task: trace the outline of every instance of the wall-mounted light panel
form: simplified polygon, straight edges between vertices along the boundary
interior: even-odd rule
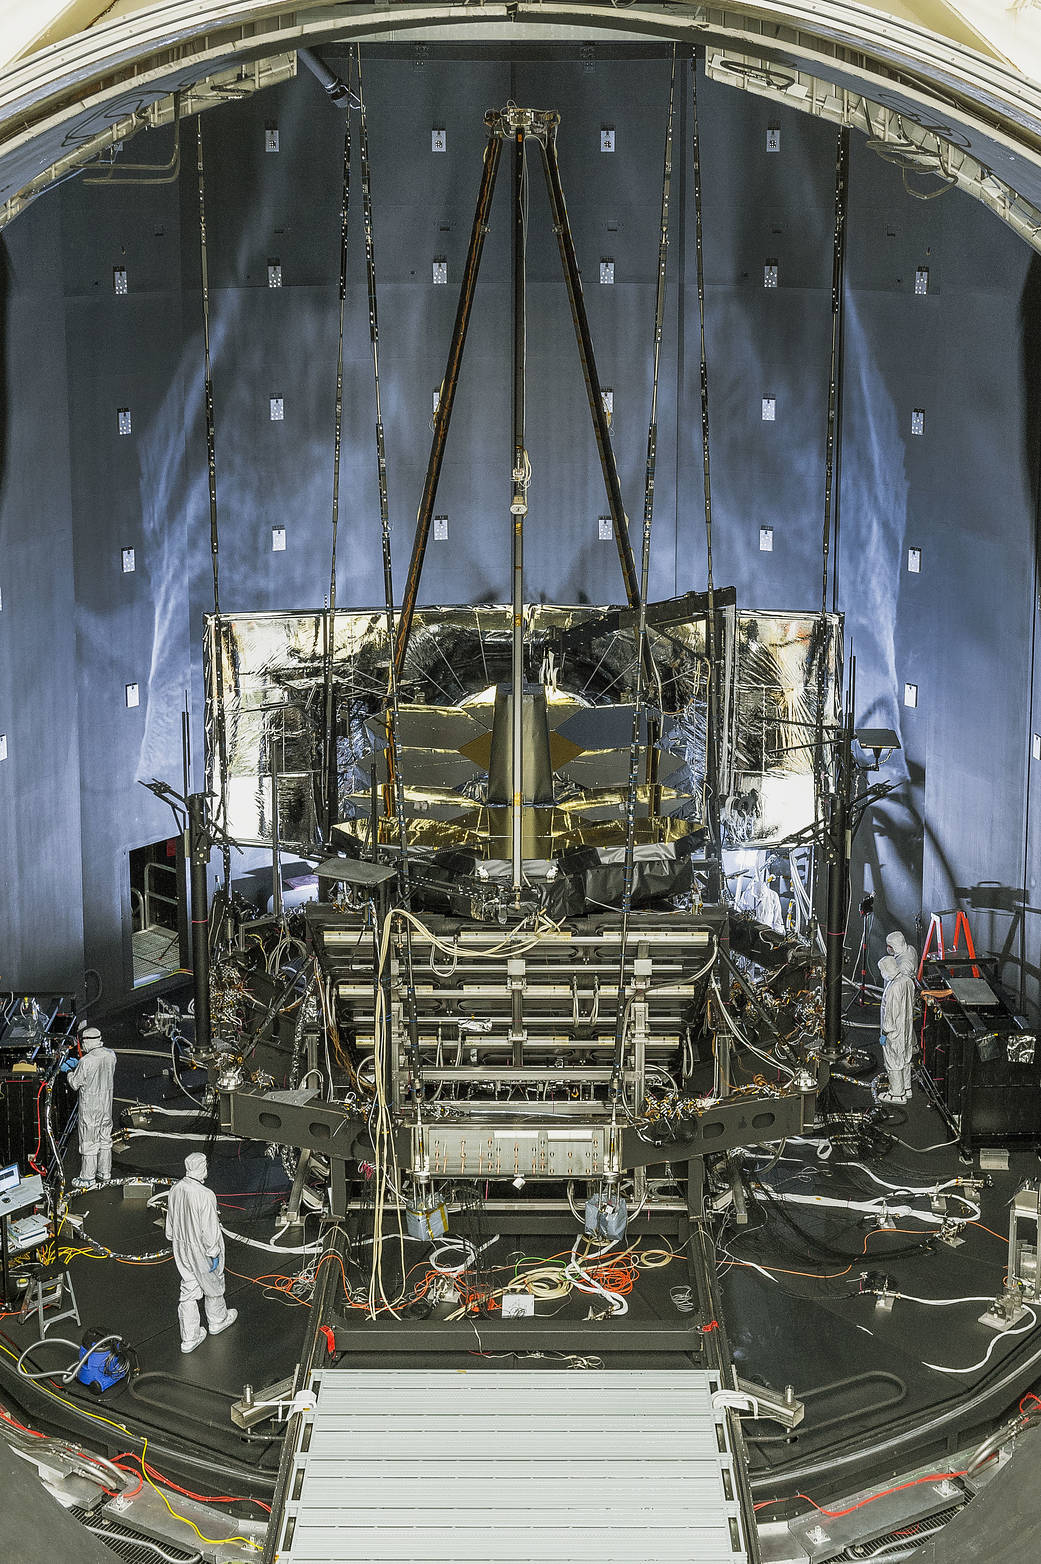
[[[8,742],[6,733],[0,733],[0,762],[8,760]]]
[[[447,515],[438,515],[433,517],[433,536],[435,542],[444,542],[448,541],[449,533],[449,519]]]
[[[922,552],[920,548],[910,547],[907,553],[907,570],[911,573],[921,573]]]
[[[448,281],[448,265],[446,257],[435,257],[432,262],[432,282],[436,285],[447,285]]]
[[[911,427],[911,432],[912,436],[923,436],[925,428],[925,410],[921,408],[917,408],[912,410]]]
[[[613,258],[609,257],[601,257],[599,267],[599,280],[601,285],[613,285],[615,281],[615,264]]]
[[[271,548],[273,552],[284,552],[286,549],[286,529],[283,527],[274,527],[271,531]]]
[[[918,704],[918,686],[914,683],[905,683],[904,688],[904,706],[910,708],[916,708]]]
[[[777,289],[779,280],[779,266],[777,261],[772,259],[767,259],[764,265],[763,287],[769,289]]]
[[[128,279],[126,267],[113,267],[113,285],[114,293],[118,296],[126,295],[128,291]]]
[[[127,708],[130,709],[138,707],[140,703],[139,684],[136,682],[125,684],[125,703]]]
[[[120,436],[130,436],[132,429],[131,414],[129,408],[117,408],[118,432]]]
[[[444,153],[447,149],[446,129],[443,127],[433,127],[431,131],[431,150],[435,153]]]
[[[1035,733],[1032,736],[1032,759],[1041,761],[1041,734]]]
[[[762,421],[771,422],[776,421],[776,399],[772,396],[764,396],[762,399]]]
[[[915,269],[914,292],[916,296],[924,296],[928,294],[929,276],[929,269],[926,267],[919,267]]]
[[[762,552],[773,552],[774,529],[768,526],[764,526],[759,528],[759,550]]]
[[[600,516],[598,519],[598,537],[599,541],[611,541],[613,538],[613,528],[611,516]]]
[[[283,281],[282,266],[279,258],[269,258],[267,265],[267,279],[269,288],[281,288]]]
[[[602,153],[612,153],[616,150],[615,141],[615,128],[606,126],[601,128],[600,137],[600,149]]]
[[[270,421],[284,421],[284,400],[282,396],[271,396],[269,399],[269,413]]]
[[[278,123],[274,121],[268,121],[265,126],[264,150],[268,153],[277,153],[280,149]]]
[[[769,153],[779,153],[780,149],[780,126],[769,126],[766,131],[766,151]]]
[[[123,573],[134,573],[136,569],[136,564],[135,549],[131,547],[121,549],[121,567]]]

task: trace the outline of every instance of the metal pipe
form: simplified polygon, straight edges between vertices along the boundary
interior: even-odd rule
[[[350,87],[339,78],[324,61],[309,48],[297,48],[297,59],[316,79],[331,102],[340,109],[349,110],[352,106]]]
[[[191,941],[196,1047],[207,1048],[211,1040],[209,993],[209,921],[207,871],[210,848],[206,819],[206,797],[201,794],[192,794],[187,797],[191,915]]]
[[[523,545],[526,508],[526,229],[525,132],[521,126],[514,133],[513,261],[513,454],[511,514],[512,526],[512,644],[511,648],[512,704],[512,749],[511,830],[512,884],[516,899],[522,886],[524,615]]]
[[[569,225],[557,158],[556,133],[559,116],[549,118],[545,141],[538,140],[541,148],[554,228],[557,236],[571,311],[604,480],[611,520],[628,603],[634,610],[640,603],[640,589],[609,427],[602,397],[592,341],[585,309],[580,270]]]
[[[837,1057],[841,1051],[843,961],[848,898],[849,867],[851,839],[848,821],[855,666],[853,661],[843,719],[836,746],[835,765],[836,774],[826,838],[828,865],[827,911],[825,934],[825,973],[824,996],[825,1008],[824,1049],[826,1057]]]
[[[469,321],[499,163],[502,143],[498,135],[491,134],[485,150],[482,175],[445,374],[434,420],[434,431],[398,624],[394,652],[394,676],[399,679],[403,672],[433,511]]]

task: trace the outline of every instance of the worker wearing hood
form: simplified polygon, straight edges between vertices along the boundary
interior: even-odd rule
[[[916,975],[917,961],[915,950],[909,946],[903,934],[898,930],[888,935],[886,943],[887,953],[894,957],[898,966],[898,970],[912,976]]]
[[[104,1047],[100,1031],[95,1027],[86,1027],[81,1034],[82,1057],[67,1059],[61,1068],[68,1074],[69,1085],[78,1093],[78,1139],[81,1163],[75,1186],[84,1187],[110,1179],[112,1168],[112,1111],[116,1054]]]
[[[778,933],[784,933],[784,918],[781,900],[771,882],[773,878],[764,866],[757,870],[741,891],[736,904],[736,910],[747,913],[764,927]]]
[[[901,933],[897,931],[887,937],[887,953],[879,963],[879,972],[884,984],[881,1005],[881,1041],[884,1061],[888,1077],[889,1091],[880,1094],[882,1100],[906,1104],[911,1095],[911,1072],[914,1047],[913,1016],[915,989],[915,953]]]
[[[172,1246],[174,1260],[181,1278],[178,1312],[182,1353],[190,1353],[206,1338],[207,1328],[202,1326],[198,1306],[203,1300],[209,1334],[218,1334],[237,1320],[237,1310],[227,1308],[225,1301],[224,1238],[220,1225],[216,1195],[205,1184],[208,1170],[207,1159],[202,1153],[192,1153],[185,1160],[186,1176],[171,1188],[167,1203],[166,1235]]]

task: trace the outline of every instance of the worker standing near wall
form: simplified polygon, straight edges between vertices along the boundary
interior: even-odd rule
[[[203,1153],[192,1153],[185,1160],[186,1176],[170,1189],[167,1208],[166,1233],[181,1280],[178,1308],[182,1353],[191,1353],[206,1338],[207,1328],[202,1326],[198,1308],[199,1301],[203,1299],[209,1334],[218,1334],[237,1320],[237,1310],[227,1308],[225,1301],[224,1238],[220,1225],[216,1195],[205,1185],[208,1169],[207,1159]]]
[[[80,1171],[73,1184],[82,1188],[110,1178],[112,1169],[112,1111],[116,1054],[104,1047],[100,1031],[95,1027],[85,1027],[80,1036],[82,1058],[66,1060],[61,1068],[68,1074],[69,1085],[78,1092],[78,1141],[81,1159]]]
[[[899,930],[887,936],[887,953],[879,963],[879,971],[884,983],[881,1005],[881,1042],[890,1091],[879,1094],[882,1101],[906,1103],[911,1097],[911,1073],[914,1044],[913,1022],[915,969],[915,953]]]

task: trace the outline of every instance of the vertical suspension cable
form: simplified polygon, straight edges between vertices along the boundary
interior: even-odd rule
[[[360,104],[360,133],[361,175],[370,339],[374,384],[376,445],[385,611],[389,653],[388,664],[387,754],[390,779],[387,801],[392,797],[401,853],[401,873],[405,904],[409,904],[410,885],[407,846],[407,833],[401,772],[396,762],[396,739],[399,717],[398,675],[393,652],[395,637],[395,615],[385,440],[382,412],[379,366],[379,334],[371,192],[371,175],[360,45],[351,48],[356,64]]]
[[[839,508],[836,475],[836,431],[841,399],[840,376],[844,296],[845,246],[849,167],[849,128],[843,125],[838,132],[836,152],[831,302],[831,327],[825,456],[825,478],[822,564],[821,616],[827,612],[828,570],[833,528],[837,542]],[[833,584],[833,609],[837,585],[837,577]]]
[[[676,69],[677,58],[675,46],[673,50],[663,165],[659,247],[653,342],[651,403],[648,432],[643,519],[633,715],[626,800],[626,830],[614,1046],[614,1065],[611,1084],[611,1100],[617,1100],[621,1085],[625,1037],[625,967],[634,875],[635,831],[645,687],[644,670],[647,657],[647,605],[657,443],[658,390],[666,293]]]
[[[337,571],[337,551],[343,395],[344,332],[348,269],[351,145],[351,119],[349,106],[345,113],[345,124],[340,222],[340,263],[337,365],[336,369],[331,534],[330,579],[325,634],[324,679],[324,749],[326,812],[326,841],[331,840],[331,830],[338,813],[338,770],[333,689]]]
[[[523,800],[524,582],[523,565],[524,527],[527,505],[526,394],[527,298],[526,292],[527,202],[525,129],[519,126],[514,133],[513,238],[513,457],[511,477],[512,592],[511,615],[511,672],[512,688],[511,801],[510,806],[512,882],[515,900],[519,898],[523,876]]]
[[[702,212],[702,182],[697,93],[697,52],[691,60],[692,157],[695,227],[695,250],[700,349],[700,382],[706,557],[707,620],[706,647],[708,666],[706,725],[706,820],[710,851],[716,856],[716,867],[710,874],[709,899],[718,899],[721,891],[722,851],[719,815],[718,780],[718,699],[717,632],[712,553],[712,513],[710,459],[709,386],[708,376]]]
[[[382,556],[388,655],[388,678],[386,715],[388,775],[387,802],[392,797],[397,826],[402,897],[406,909],[411,905],[411,886],[403,782],[396,749],[399,720],[398,674],[395,656],[395,635],[396,631],[386,458],[379,369],[379,333],[371,189],[371,172],[360,45],[354,45],[351,52],[357,75],[360,110],[359,137],[370,340],[374,386],[375,424]],[[405,943],[406,1015],[417,1105],[419,1101],[418,1068],[418,1026],[410,923],[405,922]]]
[[[207,448],[210,540],[213,593],[214,635],[213,681],[217,712],[216,723],[221,816],[226,825],[226,801],[228,772],[223,670],[223,639],[219,587],[219,542],[216,479],[214,406],[210,343],[208,266],[202,114],[197,117],[197,175],[204,354],[204,402]],[[222,862],[225,895],[231,897],[231,851],[225,833],[222,837]],[[273,809],[277,809],[277,798],[273,798]]]

